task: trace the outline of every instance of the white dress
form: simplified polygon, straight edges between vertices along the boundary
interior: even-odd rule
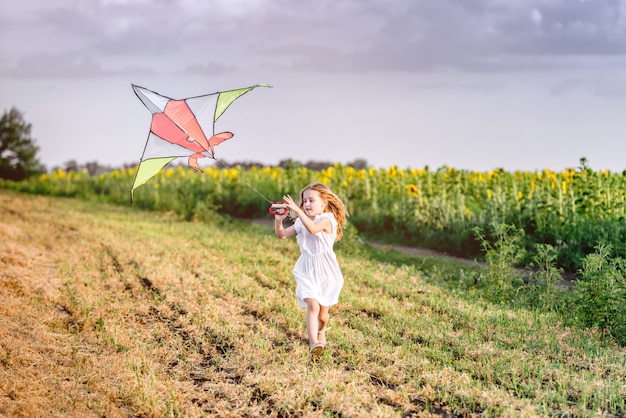
[[[338,298],[344,282],[333,248],[337,233],[337,222],[331,212],[325,212],[316,216],[312,221],[316,223],[324,217],[329,217],[332,226],[330,234],[323,231],[314,234],[309,232],[298,217],[295,222],[296,238],[300,248],[301,254],[295,265],[293,271],[296,281],[296,296],[300,307],[306,307],[305,298],[314,298],[323,306],[330,306],[338,303]]]

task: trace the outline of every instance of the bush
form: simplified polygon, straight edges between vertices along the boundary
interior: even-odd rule
[[[580,325],[586,327],[596,327],[601,330],[604,335],[615,338],[620,345],[626,345],[626,261],[620,257],[611,258],[612,247],[607,244],[599,244],[594,253],[588,255],[583,259],[582,278],[576,285],[576,296],[574,305],[575,321]]]

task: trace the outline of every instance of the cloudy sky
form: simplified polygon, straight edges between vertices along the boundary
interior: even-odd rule
[[[131,90],[134,83],[176,99],[267,82],[273,89],[257,89],[237,100],[218,121],[215,129],[233,131],[236,137],[217,148],[217,157],[226,161],[252,161],[276,165],[280,160],[349,162],[364,158],[372,166],[431,167],[451,166],[459,169],[486,170],[497,168],[529,170],[575,168],[584,156],[593,169],[626,170],[626,0],[24,0],[7,2],[0,10],[0,106],[4,112],[15,106],[33,126],[32,134],[40,148],[39,159],[50,168],[72,160],[116,166],[139,161],[146,139],[151,115]]]

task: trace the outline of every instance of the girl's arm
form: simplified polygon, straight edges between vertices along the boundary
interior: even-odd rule
[[[283,220],[287,215],[275,215],[275,232],[277,237],[282,240],[290,237],[296,235],[295,225],[291,225],[291,226],[285,229],[283,226]]]

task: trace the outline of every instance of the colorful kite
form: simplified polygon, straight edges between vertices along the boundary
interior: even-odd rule
[[[229,132],[214,133],[214,123],[230,105],[236,99],[257,87],[271,87],[266,84],[258,84],[250,87],[198,96],[179,100],[175,100],[139,86],[132,85],[133,89],[138,97],[153,115],[149,134],[135,177],[131,190],[131,202],[136,188],[144,184],[167,164],[180,157],[188,157],[188,165],[196,170],[201,171],[197,159],[206,157],[215,159],[215,146],[233,137],[233,133]]]

